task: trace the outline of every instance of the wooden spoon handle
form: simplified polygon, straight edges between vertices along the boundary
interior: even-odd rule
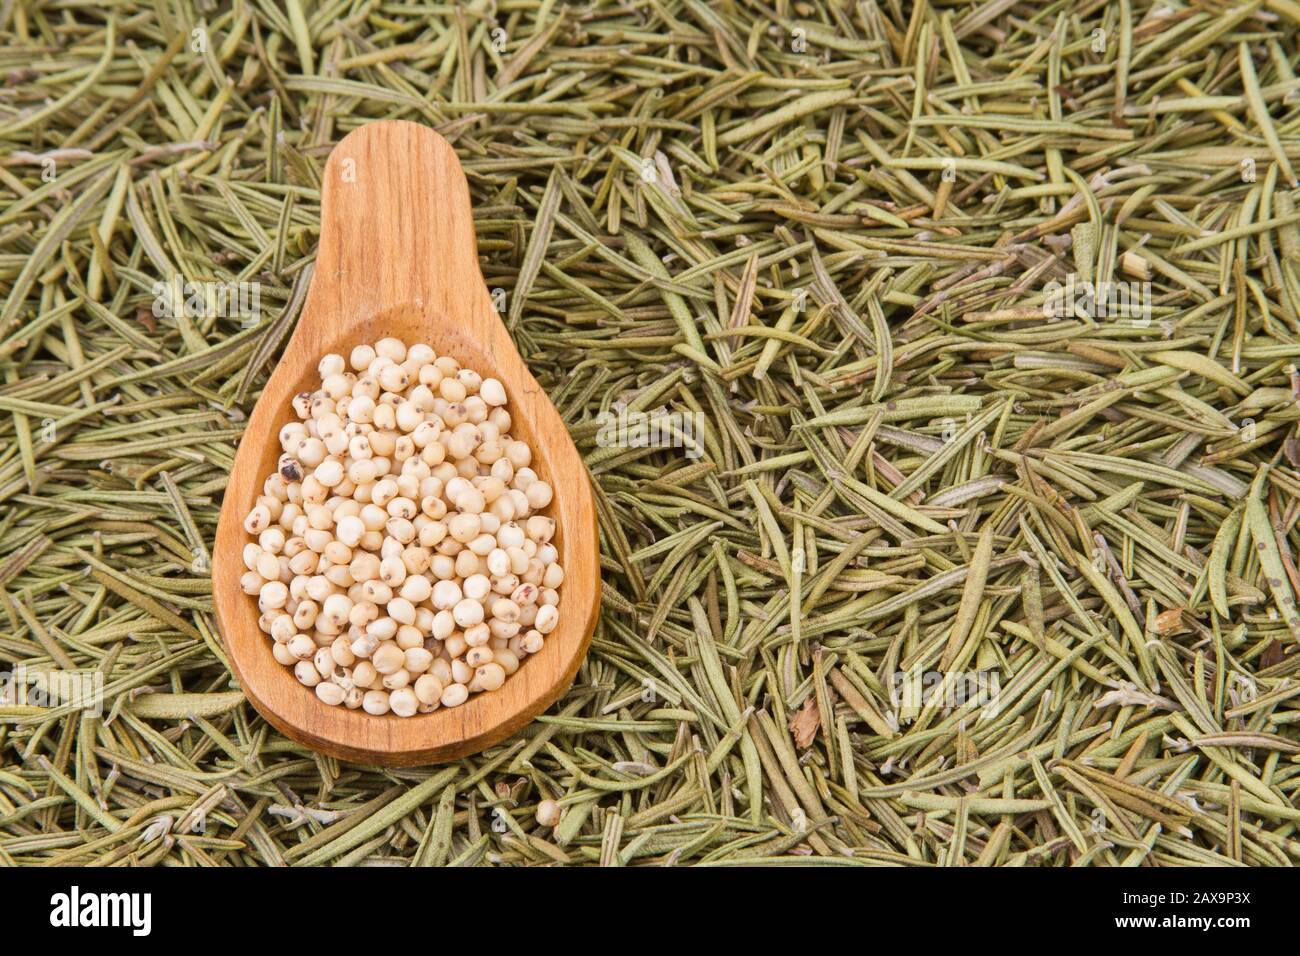
[[[317,261],[304,312],[319,311],[347,322],[352,315],[360,320],[395,307],[413,305],[426,313],[453,317],[457,326],[490,324],[490,328],[464,328],[465,334],[499,336],[504,330],[494,312],[479,266],[468,184],[452,146],[433,130],[412,122],[390,121],[367,124],[348,134],[333,150],[326,165],[322,187],[321,230]]]

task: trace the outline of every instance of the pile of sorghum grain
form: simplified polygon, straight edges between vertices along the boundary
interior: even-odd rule
[[[257,542],[245,545],[242,589],[258,598],[260,628],[273,639],[272,654],[326,704],[406,717],[464,703],[473,692],[498,690],[526,655],[538,652],[558,622],[559,589],[564,575],[554,543],[555,520],[541,513],[551,502],[553,489],[530,468],[533,453],[525,442],[512,437],[504,386],[425,346],[389,338],[356,347],[348,357],[328,354],[319,362],[320,388],[296,395],[292,403],[297,419],[280,429],[281,458],[244,523]]]

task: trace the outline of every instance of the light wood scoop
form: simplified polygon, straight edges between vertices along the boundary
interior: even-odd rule
[[[363,126],[346,136],[331,153],[323,175],[320,246],[303,311],[280,362],[261,393],[239,447],[221,511],[214,549],[213,602],[230,665],[254,707],[283,734],[312,748],[352,761],[388,765],[434,764],[476,753],[522,728],[570,687],[591,639],[598,610],[600,587],[595,511],[587,471],[557,411],[521,359],[494,306],[480,270],[467,181],[452,147],[434,131],[412,122],[382,121]],[[514,436],[525,440],[533,451],[532,468],[555,489],[548,512],[557,522],[556,542],[564,569],[559,622],[539,653],[527,657],[499,690],[472,695],[467,704],[406,718],[325,705],[272,656],[269,636],[259,630],[256,599],[241,592],[242,549],[250,539],[242,525],[279,457],[278,430],[295,417],[290,403],[294,394],[319,388],[318,362],[327,352],[348,355],[353,346],[392,336],[411,344],[420,342],[505,385]]]

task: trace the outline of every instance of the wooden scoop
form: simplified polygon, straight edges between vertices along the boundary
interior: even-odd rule
[[[321,235],[314,273],[297,327],[257,403],[240,444],[220,514],[212,573],[214,606],[230,665],[254,707],[282,733],[312,748],[353,761],[391,766],[445,762],[478,752],[517,731],[552,704],[570,686],[591,639],[598,610],[600,587],[595,511],[587,471],[557,411],[521,359],[494,306],[480,270],[467,181],[452,147],[434,131],[411,122],[381,121],[347,134],[328,158],[322,188]],[[474,695],[463,705],[405,718],[325,705],[272,656],[269,636],[259,630],[256,599],[241,592],[242,549],[250,539],[242,524],[280,456],[279,428],[296,418],[289,402],[295,394],[319,388],[318,361],[327,353],[348,354],[354,346],[386,337],[422,343],[505,385],[514,436],[525,440],[533,451],[532,467],[556,492],[547,512],[558,524],[555,541],[565,573],[558,624],[539,653],[527,657],[499,690]]]

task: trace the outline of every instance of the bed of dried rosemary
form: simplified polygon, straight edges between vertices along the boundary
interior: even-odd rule
[[[1236,3],[700,0],[405,2],[0,2],[0,660],[7,672],[97,674],[102,713],[12,695],[0,708],[0,864],[521,864],[1284,865],[1300,861],[1300,689],[1295,551],[1300,545],[1300,416],[1299,5],[1293,0]],[[316,240],[320,171],[333,143],[354,126],[381,117],[424,121],[454,142],[472,183],[485,276],[519,345],[585,452],[599,500],[605,602],[592,650],[573,689],[550,714],[504,745],[446,768],[394,772],[349,765],[302,750],[270,729],[233,688],[210,613],[209,545],[240,426],[297,315]],[[1131,292],[1115,309],[1052,307],[1052,289],[1079,283]],[[158,281],[192,284],[201,307],[155,316]],[[257,309],[212,308],[214,294],[255,284]],[[534,807],[553,797],[565,810],[555,830],[537,826]]]

